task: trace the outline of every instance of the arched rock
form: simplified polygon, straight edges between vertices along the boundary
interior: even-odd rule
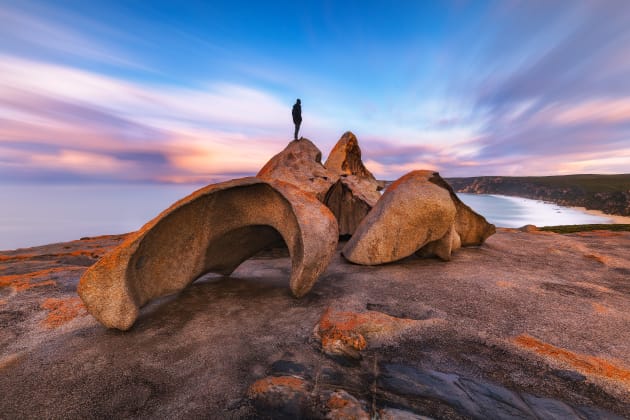
[[[277,181],[268,182],[255,178],[244,178],[205,187],[178,201],[129,237],[125,242],[86,271],[80,281],[78,292],[91,314],[107,327],[127,330],[133,325],[142,306],[153,299],[180,291],[205,273],[214,272],[229,275],[244,261],[271,244],[283,239],[291,254],[292,268],[289,284],[292,293],[299,298],[310,290],[318,277],[326,268],[335,250],[338,237],[337,223],[330,211],[312,196],[289,184]]]

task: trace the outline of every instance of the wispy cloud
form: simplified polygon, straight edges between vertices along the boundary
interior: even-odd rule
[[[121,33],[99,23],[76,14],[62,13],[46,6],[25,1],[14,5],[0,4],[0,47],[17,55],[30,56],[71,57],[110,65],[139,68],[145,68],[126,53],[114,46],[106,44],[103,40],[114,38],[123,39],[128,39],[128,35]],[[73,29],[73,27],[89,27],[92,35]],[[52,17],[57,17],[59,21],[54,21]],[[66,24],[59,22],[60,17]],[[73,26],[68,25],[71,21]]]
[[[305,109],[303,133],[317,143],[325,155],[343,132],[351,129],[359,138],[367,165],[379,178],[393,179],[412,169],[438,169],[444,176],[523,175],[581,172],[625,172],[630,151],[630,66],[626,45],[630,45],[630,9],[625,2],[575,2],[571,6],[534,2],[513,2],[490,5],[470,19],[455,14],[439,39],[422,39],[413,33],[406,39],[374,42],[369,31],[355,30],[339,44],[334,42],[347,34],[331,15],[326,27],[338,28],[324,37],[317,30],[306,38],[312,47],[300,60],[276,58],[269,50],[257,52],[251,46],[231,53],[226,46],[190,30],[174,31],[172,35],[194,43],[186,51],[208,44],[209,55],[218,54],[227,70],[223,74],[176,82],[148,76],[165,69],[151,68],[149,59],[128,45],[155,45],[162,38],[140,39],[131,33],[71,11],[28,0],[15,5],[0,4],[0,179],[57,180],[124,180],[168,182],[207,181],[254,173],[285,145],[292,133],[290,106],[299,90]]]
[[[197,90],[135,84],[73,68],[4,56],[0,61],[0,118],[4,121],[0,128],[0,143],[7,149],[19,149],[21,143],[55,146],[36,154],[22,154],[21,164],[47,169],[62,169],[91,176],[119,178],[124,174],[131,179],[184,181],[188,179],[198,180],[204,176],[215,177],[235,172],[254,174],[274,150],[279,150],[287,140],[287,106],[271,95],[253,88],[227,84],[209,85]]]

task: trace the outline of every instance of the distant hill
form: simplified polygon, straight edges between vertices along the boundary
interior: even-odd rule
[[[522,197],[546,201],[566,206],[577,206],[595,210],[599,210],[605,213],[626,216],[630,216],[630,174],[606,175],[584,174],[576,175],[535,177],[520,177],[490,176],[463,178],[447,178],[447,180],[458,193],[497,194]]]

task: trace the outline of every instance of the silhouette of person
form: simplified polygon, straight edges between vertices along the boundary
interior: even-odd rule
[[[301,100],[297,99],[295,104],[293,105],[292,112],[293,121],[295,125],[294,137],[294,141],[298,139],[298,134],[302,120],[301,111]]]

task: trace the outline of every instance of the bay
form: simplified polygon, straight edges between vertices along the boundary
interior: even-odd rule
[[[603,215],[591,214],[579,209],[561,206],[551,203],[519,197],[496,195],[458,193],[459,198],[474,210],[485,217],[490,222],[499,227],[516,228],[529,224],[541,227],[546,226],[583,224],[606,224],[615,222],[614,218]]]
[[[202,185],[127,184],[121,185],[0,185],[0,250],[7,250],[73,240],[83,237],[123,233],[134,231],[179,199],[198,189]],[[528,224],[540,226],[565,224],[612,223],[609,217],[592,215],[575,209],[523,198],[492,195],[458,194],[463,201],[498,227],[518,227]]]

